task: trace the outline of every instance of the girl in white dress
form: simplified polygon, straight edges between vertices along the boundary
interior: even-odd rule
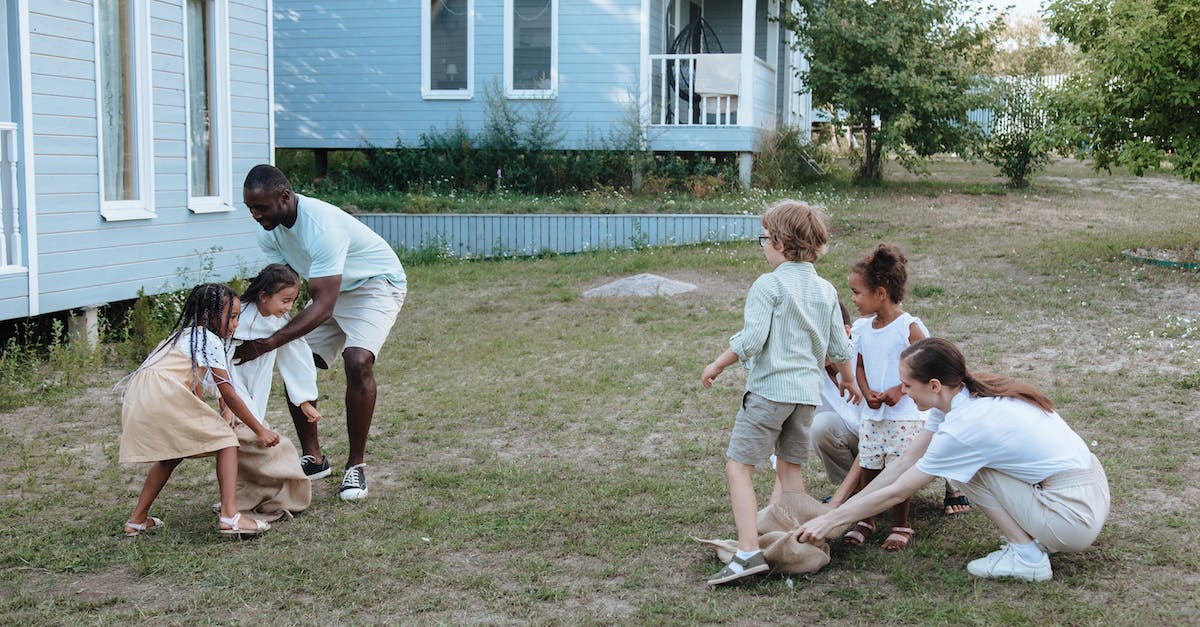
[[[311,501],[311,477],[305,475],[297,450],[288,438],[282,436],[280,445],[270,450],[257,450],[254,455],[243,455],[239,459],[238,509],[271,520],[292,516],[307,508]],[[315,366],[310,348],[304,338],[298,338],[252,361],[236,364],[231,371],[236,387],[259,422],[266,425],[266,411],[273,381],[273,370],[277,364],[289,401],[300,408],[305,420],[311,423],[319,421],[321,417],[315,406],[318,395]],[[241,298],[244,304],[234,338],[235,342],[268,337],[285,325],[300,291],[300,277],[286,264],[269,264],[251,281]],[[238,427],[238,434],[243,443],[253,435],[243,427]]]
[[[277,445],[280,436],[260,423],[235,390],[228,371],[226,344],[237,328],[241,308],[239,299],[227,286],[208,282],[192,289],[170,334],[121,385],[124,389],[122,397],[122,431],[119,453],[120,462],[153,462],[134,509],[122,530],[128,537],[162,528],[163,520],[148,515],[151,505],[182,459],[215,455],[220,496],[218,532],[230,535],[259,534],[271,526],[262,520],[241,516],[236,506],[239,440],[231,423],[202,399],[202,389],[206,379],[216,386],[224,406],[254,434],[254,445],[265,448]]]
[[[928,331],[920,319],[904,311],[901,304],[906,292],[907,277],[906,258],[898,247],[881,243],[868,255],[853,266],[848,279],[853,301],[863,317],[853,324],[851,333],[858,355],[856,375],[865,405],[860,414],[858,468],[853,469],[834,496],[833,504],[838,505],[854,491],[863,489],[884,467],[898,459],[923,427],[925,416],[903,392],[899,375],[899,354],[912,343],[927,337]],[[914,534],[909,521],[910,500],[904,500],[893,507],[893,527],[882,545],[885,550],[895,551],[906,547]],[[854,545],[862,544],[875,529],[873,519],[860,520],[844,537],[844,543]]]

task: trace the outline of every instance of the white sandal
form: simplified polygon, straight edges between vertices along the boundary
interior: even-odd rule
[[[248,528],[244,529],[239,526],[239,522],[242,517],[240,512],[231,518],[226,518],[218,515],[219,524],[225,524],[230,526],[230,529],[218,529],[220,534],[229,535],[256,535],[270,529],[270,524],[260,519],[252,519],[255,523],[255,528],[251,529]]]
[[[131,519],[124,524],[123,529],[125,537],[134,537],[147,532],[155,531],[164,525],[162,520],[154,517],[148,516],[146,520],[141,523],[134,523]]]

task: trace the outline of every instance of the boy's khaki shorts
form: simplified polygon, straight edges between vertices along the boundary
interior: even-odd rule
[[[754,466],[761,465],[773,452],[781,459],[790,463],[802,465],[807,463],[809,444],[809,431],[816,406],[790,403],[777,403],[747,390],[743,397],[742,405],[736,417],[726,456],[738,463]]]
[[[406,291],[393,285],[384,278],[372,278],[353,290],[340,292],[331,317],[308,333],[305,338],[314,354],[318,356],[328,365],[332,365],[347,347],[368,349],[376,359],[392,328],[405,300]]]

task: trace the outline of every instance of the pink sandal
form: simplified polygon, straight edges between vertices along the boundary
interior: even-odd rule
[[[884,542],[883,546],[884,550],[891,551],[899,551],[906,548],[915,534],[913,528],[901,527],[893,527]],[[895,543],[889,547],[888,543]]]
[[[847,532],[843,537],[843,543],[847,545],[854,546],[863,544],[876,530],[873,522],[863,521],[859,521],[854,528]]]

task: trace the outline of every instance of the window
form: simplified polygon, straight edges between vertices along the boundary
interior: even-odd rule
[[[505,79],[506,95],[510,97],[541,98],[553,98],[557,89],[557,44],[558,0],[505,0]]]
[[[229,112],[226,86],[228,82],[227,43],[228,39],[224,3],[218,0],[186,0],[184,16],[188,170],[189,207],[193,212],[202,213],[233,210],[231,194],[231,176],[228,165],[229,145]]]
[[[145,3],[134,0],[98,0],[95,5],[96,55],[101,214],[108,220],[122,220],[154,217],[151,187],[152,181],[150,135],[152,127],[150,115],[149,29]]]
[[[472,96],[473,75],[474,0],[422,0],[422,93],[425,98],[467,99]]]

